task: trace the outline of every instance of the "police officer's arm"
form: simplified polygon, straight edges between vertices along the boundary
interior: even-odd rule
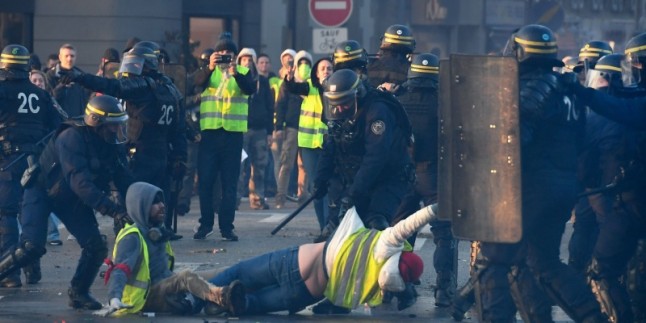
[[[112,180],[114,185],[122,198],[125,198],[128,188],[131,184],[135,182],[135,178],[128,166],[127,155],[127,149],[125,145],[120,145],[116,147],[117,155],[115,162],[114,169],[114,174]]]
[[[387,105],[381,102],[373,102],[368,112],[367,110],[365,129],[359,130],[364,132],[365,144],[365,153],[352,185],[348,191],[350,197],[355,198],[364,194],[370,190],[373,186],[393,152],[393,145],[396,128],[396,124],[395,117]]]
[[[627,125],[639,130],[646,130],[646,97],[634,98],[629,99],[614,97],[608,94],[589,88],[585,88],[581,86],[576,86],[574,90],[577,97],[582,103],[586,105],[599,114],[621,124]]]
[[[142,253],[139,235],[133,232],[122,238],[115,247],[117,251],[116,257],[112,261],[113,263],[106,273],[106,280],[108,284],[108,299],[119,298],[117,299],[122,299],[124,289],[126,284],[131,277],[137,273],[132,271],[136,270],[136,266]]]
[[[319,158],[317,165],[316,172],[314,178],[314,186],[317,190],[327,186],[328,182],[334,173],[335,168],[334,159],[334,144],[332,140],[326,139],[323,143],[322,148],[322,152]]]
[[[150,89],[154,82],[152,79],[145,77],[132,77],[120,79],[111,79],[84,73],[75,78],[74,81],[86,88],[96,92],[100,92],[105,94],[124,99],[135,98],[141,95],[150,95]]]
[[[72,190],[79,198],[83,203],[105,214],[109,212],[117,212],[119,207],[94,183],[90,168],[90,162],[87,157],[87,152],[89,143],[85,142],[83,136],[79,131],[89,131],[85,129],[68,128],[57,137],[55,144],[58,157],[63,175]]]
[[[187,152],[186,121],[185,116],[186,114],[183,102],[179,100],[178,104],[178,108],[176,112],[168,134],[168,141],[170,145],[169,161],[174,162],[185,162],[187,159]]]

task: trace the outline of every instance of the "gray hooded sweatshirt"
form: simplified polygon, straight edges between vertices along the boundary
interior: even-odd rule
[[[173,274],[168,267],[169,260],[165,250],[165,245],[166,241],[154,242],[148,238],[148,232],[150,225],[148,222],[150,209],[157,194],[162,194],[163,198],[163,192],[156,186],[143,182],[135,182],[128,188],[126,196],[126,206],[128,214],[140,231],[143,236],[148,249],[149,257],[149,265],[151,285],[153,285]],[[131,277],[135,275],[136,265],[143,260],[139,235],[132,233],[122,238],[118,244],[116,257],[112,260],[115,265],[123,264],[129,268]],[[129,277],[125,271],[115,268],[111,273],[109,279],[109,299],[116,298],[121,299],[124,289]]]

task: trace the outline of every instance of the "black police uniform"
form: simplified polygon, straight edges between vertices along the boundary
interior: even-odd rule
[[[413,190],[405,196],[396,213],[395,219],[402,219],[418,210],[420,200],[425,205],[430,205],[437,202],[438,158],[438,92],[437,81],[429,79],[413,78],[403,84],[404,93],[397,97],[405,109],[411,122],[414,137],[413,150],[413,159],[415,163],[415,171],[416,179]],[[457,259],[456,247],[457,243],[452,234],[450,221],[432,220],[430,223],[434,241],[436,247],[433,258],[433,263],[437,276],[437,290],[445,291],[448,298],[439,299],[436,292],[436,306],[449,306],[451,297],[456,283],[455,270]]]
[[[40,258],[45,252],[45,247],[49,213],[54,212],[65,225],[67,229],[76,239],[82,249],[81,256],[71,283],[70,294],[70,306],[83,309],[87,304],[73,303],[72,299],[79,295],[89,295],[89,290],[108,251],[105,239],[100,233],[93,208],[105,215],[115,216],[125,213],[125,209],[110,199],[110,181],[125,196],[126,189],[132,181],[132,177],[126,167],[125,151],[121,145],[108,144],[80,119],[63,122],[40,156],[39,162],[41,169],[37,182],[25,190],[22,211],[21,255],[14,258],[18,266],[24,266],[28,261]]]
[[[484,321],[510,320],[515,317],[516,308],[509,292],[511,291],[522,315],[529,315],[530,319],[551,320],[551,302],[546,299],[544,292],[572,318],[577,321],[600,316],[599,306],[582,277],[576,275],[572,269],[561,262],[559,256],[561,237],[573,206],[576,200],[577,188],[576,174],[578,139],[582,137],[584,114],[577,110],[572,96],[560,91],[563,87],[557,74],[546,66],[533,66],[521,63],[520,86],[520,129],[522,168],[522,193],[523,238],[519,243],[511,244],[481,243],[484,268],[479,274],[480,294]],[[512,278],[508,280],[509,267]],[[542,288],[538,289],[537,282]]]
[[[643,136],[646,129],[646,96],[632,99],[614,97],[600,91],[575,86],[575,92],[586,105],[599,114],[639,132],[634,137],[637,141],[636,151],[623,167],[622,171],[617,173],[616,187],[605,192],[606,197],[614,200],[612,213],[601,226],[590,269],[590,276],[598,284],[603,297],[611,301],[617,318],[621,321],[644,321],[641,305],[646,299],[646,290],[633,291],[630,299],[625,289],[620,283],[620,278],[626,270],[626,266],[636,252],[638,240],[646,238],[646,141]],[[640,286],[638,280],[643,280],[644,275],[643,268],[631,269],[626,277],[629,285],[635,279],[635,286]]]
[[[328,121],[329,131],[328,139],[324,141],[323,152],[320,158],[315,179],[315,187],[319,188],[329,184],[330,213],[329,217],[331,221],[338,221],[340,201],[343,197],[349,197],[353,202],[360,217],[366,226],[383,229],[391,222],[396,209],[414,177],[411,160],[407,150],[411,130],[401,126],[408,123],[402,108],[391,94],[370,90],[366,96],[358,99],[358,111],[354,118],[338,126]]]
[[[37,142],[42,139],[62,121],[53,104],[50,95],[30,82],[27,71],[9,70],[1,69],[0,74],[0,140],[2,151],[0,155],[0,208],[0,255],[11,251],[18,244],[18,227],[17,216],[21,211],[20,204],[22,200],[23,190],[21,183],[21,178],[28,165],[27,158],[22,154],[37,155],[43,147],[37,147]],[[7,287],[20,286],[20,272],[18,271],[0,284]]]
[[[169,197],[169,166],[176,162],[186,162],[187,142],[185,135],[185,114],[183,110],[182,97],[169,78],[155,71],[146,76],[131,76],[119,79],[108,79],[87,74],[79,75],[74,81],[92,90],[117,97],[125,101],[124,105],[129,118],[127,125],[128,143],[136,150],[130,161],[130,167],[136,180],[150,183],[161,188],[166,192],[165,196]],[[172,217],[168,214],[165,220],[166,227],[170,227]]]
[[[371,86],[376,87],[386,82],[401,85],[407,80],[408,71],[410,64],[406,57],[403,54],[389,50],[383,50],[380,54],[379,59],[373,61],[368,64],[368,79]]]

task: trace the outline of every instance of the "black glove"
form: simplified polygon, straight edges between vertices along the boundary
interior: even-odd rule
[[[75,67],[71,69],[63,69],[61,68],[58,73],[59,77],[60,75],[59,83],[65,84],[69,84],[79,79],[81,75],[85,74],[79,69]]]
[[[312,195],[315,199],[320,199],[324,197],[327,193],[327,185],[324,183],[315,183],[313,190]]]
[[[583,88],[583,87],[580,82],[576,73],[571,72],[567,72],[560,75],[560,82],[563,86],[566,93],[575,93],[575,91],[579,88]]]
[[[343,218],[346,214],[348,210],[354,206],[354,203],[351,197],[345,196],[347,197],[343,197],[340,201],[339,211],[338,215],[339,219]]]

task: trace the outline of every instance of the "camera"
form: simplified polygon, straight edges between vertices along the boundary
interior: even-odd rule
[[[217,57],[216,55],[215,63],[218,64],[227,64],[231,63],[232,59],[232,56],[230,55],[218,55]]]

